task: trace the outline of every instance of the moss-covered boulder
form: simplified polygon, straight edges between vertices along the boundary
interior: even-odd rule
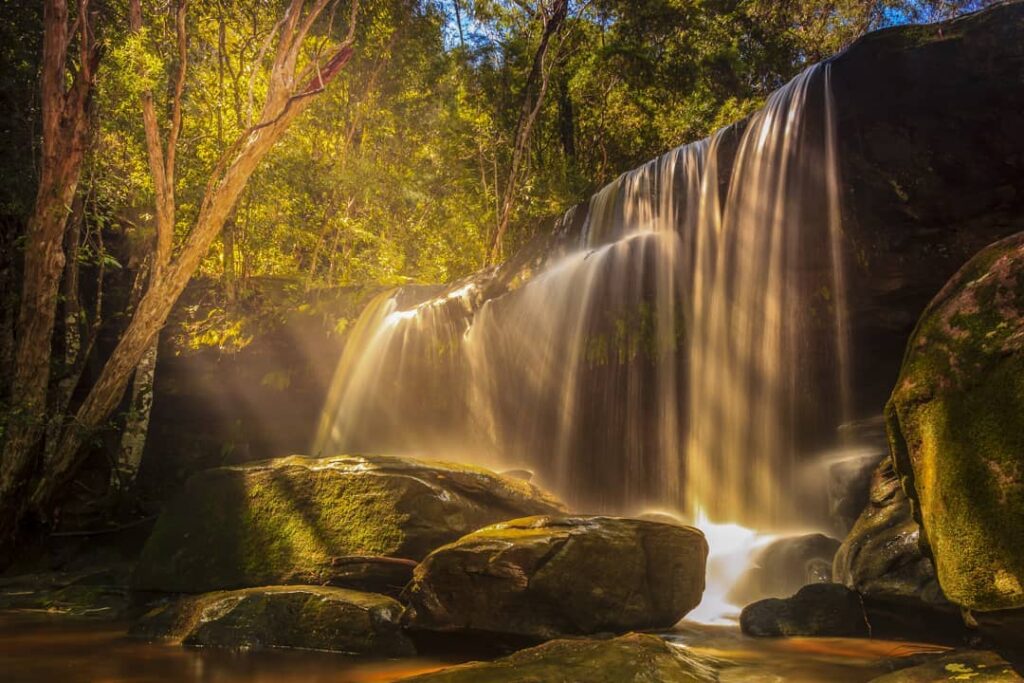
[[[340,456],[318,459],[294,456],[247,465],[209,470],[191,477],[183,493],[163,512],[143,550],[132,583],[137,590],[196,593],[275,584],[333,584],[385,590],[402,587],[411,574],[411,567],[434,549],[488,524],[528,515],[562,511],[561,503],[529,482],[474,467],[388,456]]]
[[[402,680],[420,683],[477,683],[484,680],[490,683],[565,683],[572,682],[603,683],[697,683],[717,680],[712,667],[703,659],[655,636],[643,634],[630,634],[609,640],[555,640],[492,662],[466,664]]]
[[[940,585],[949,599],[967,609],[982,611],[1024,607],[1024,445],[1024,237],[1024,232],[988,247],[968,262],[929,305],[911,338],[898,381],[886,410],[893,458],[904,488],[913,501],[915,517],[923,528],[926,546],[934,560]]]
[[[278,648],[311,649],[387,657],[414,655],[415,649],[398,624],[402,608],[396,600],[383,595],[330,587],[300,586],[275,586],[212,593],[186,597],[172,604],[155,609],[143,617],[131,630],[134,636],[171,639],[186,645],[239,649]]]
[[[1024,683],[1024,678],[1015,672],[1012,666],[996,653],[985,651],[964,651],[950,653],[919,665],[907,668],[873,679],[871,683],[936,683],[940,681],[969,681],[973,683]]]
[[[541,516],[507,522],[482,529],[432,553],[417,568],[406,594],[410,606],[402,619],[412,627],[425,630],[488,632],[543,639],[561,636],[671,627],[700,602],[704,587],[707,544],[702,532],[691,527],[632,519],[582,516]]]
[[[861,598],[856,592],[838,584],[812,584],[804,587],[791,597],[783,599],[771,598],[759,601],[749,605],[741,611],[740,626],[744,634],[756,637],[811,636],[846,637],[866,637],[872,634]]]

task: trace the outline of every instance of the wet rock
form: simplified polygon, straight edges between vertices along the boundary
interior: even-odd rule
[[[645,512],[636,516],[636,519],[667,524],[679,525],[684,526],[688,526],[687,521],[682,517],[672,513],[664,512]]]
[[[912,499],[914,515],[924,530],[922,540],[934,561],[941,590],[953,602],[969,610],[986,611],[1024,607],[1024,479],[1024,237],[1024,232],[988,247],[966,264],[930,304],[910,341],[898,381],[886,411],[894,463],[905,490]]]
[[[957,607],[945,598],[938,584],[931,560],[922,553],[919,540],[920,528],[913,518],[910,503],[901,488],[890,459],[886,458],[876,468],[872,476],[869,503],[836,554],[833,569],[834,580],[861,593],[873,634],[877,637],[905,638],[959,644],[970,636]]]
[[[838,584],[815,584],[803,588],[790,598],[784,599],[772,598],[756,602],[744,608],[740,617],[741,630],[746,635],[759,637],[807,636],[854,637],[870,637],[870,630],[860,596],[856,592]]]
[[[827,468],[829,514],[833,529],[839,538],[844,538],[850,531],[870,501],[872,476],[879,463],[888,456],[888,446],[883,415],[873,418],[842,424],[838,430],[841,443],[845,445],[842,455]]]
[[[589,683],[693,683],[716,680],[712,667],[703,659],[652,635],[629,634],[611,640],[555,640],[488,663],[472,663],[402,680],[420,683],[475,683],[481,681],[492,683],[562,683],[581,681]]]
[[[0,576],[0,610],[43,610],[58,614],[95,619],[114,620],[123,618],[131,612],[131,604],[128,587],[130,565],[123,562],[107,565],[89,566],[61,571],[41,571]]]
[[[544,516],[516,520],[484,528],[432,553],[420,564],[406,594],[410,606],[402,619],[413,628],[435,631],[486,632],[541,639],[575,635],[670,627],[701,602],[708,546],[702,533],[695,528],[631,519],[583,516]]]
[[[832,581],[832,566],[833,558],[840,544],[837,540],[821,534],[808,534],[778,539],[760,550],[753,559],[752,567],[744,574],[730,592],[728,600],[734,604],[746,604],[765,597],[784,597],[792,595],[803,586],[816,583],[828,583]]]
[[[965,651],[948,654],[919,665],[908,668],[873,679],[872,683],[934,683],[940,681],[969,681],[973,683],[1024,683],[1024,678],[1014,671],[1013,667],[996,653],[983,651]]]
[[[153,610],[132,628],[132,635],[150,638],[167,638],[187,645],[238,649],[285,648],[310,649],[390,657],[416,654],[411,642],[403,633],[398,623],[402,608],[394,599],[382,595],[329,587],[298,586],[274,586],[212,593],[186,597],[174,603]]]
[[[916,599],[927,604],[948,605],[937,582],[932,562],[921,551],[919,543],[920,528],[913,518],[910,502],[903,492],[890,459],[886,458],[876,467],[871,479],[869,503],[836,553],[833,568],[834,581],[845,585],[867,597],[909,599]]]
[[[275,584],[332,584],[384,590],[399,590],[410,577],[413,565],[434,549],[488,524],[525,515],[557,512],[565,509],[556,499],[530,483],[475,467],[389,456],[340,456],[318,459],[294,456],[286,458],[201,472],[190,479],[183,494],[163,512],[145,546],[134,575],[133,586],[138,590],[193,593]]]
[[[870,504],[871,482],[874,471],[882,460],[889,454],[880,452],[868,452],[863,454],[847,458],[830,466],[828,472],[829,514],[833,529],[842,538],[849,534],[861,514]]]

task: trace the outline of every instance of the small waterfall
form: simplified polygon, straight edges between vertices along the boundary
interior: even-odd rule
[[[769,98],[764,108],[741,127],[724,128],[708,139],[682,146],[618,178],[591,198],[577,245],[551,256],[532,276],[499,297],[485,296],[473,281],[414,306],[400,307],[398,295],[383,296],[368,307],[351,336],[325,411],[314,451],[391,450],[528,467],[575,505],[603,510],[633,510],[650,505],[766,528],[797,517],[804,501],[792,485],[799,456],[849,416],[849,359],[834,113],[827,64],[811,67]]]

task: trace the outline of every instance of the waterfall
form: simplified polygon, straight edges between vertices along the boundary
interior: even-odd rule
[[[805,500],[793,484],[800,456],[849,415],[849,356],[834,110],[828,64],[811,67],[769,97],[763,109],[743,124],[723,129],[707,139],[682,146],[620,177],[591,197],[577,243],[554,254],[518,286],[491,297],[473,279],[416,305],[400,307],[398,295],[383,296],[367,309],[350,338],[325,410],[314,452],[398,451],[527,467],[577,507],[622,511],[654,506],[767,528],[799,516]]]

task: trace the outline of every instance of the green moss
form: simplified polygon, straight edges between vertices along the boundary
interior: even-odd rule
[[[526,481],[497,475],[479,468],[385,456],[339,456],[317,460],[298,456],[237,467],[217,468],[197,475],[188,482],[184,494],[163,513],[144,549],[134,579],[136,588],[176,592],[198,592],[282,583],[340,583],[360,586],[391,586],[392,572],[384,582],[381,564],[351,562],[354,557],[381,556],[420,560],[430,551],[482,526],[524,514],[557,512],[563,509],[558,501]]]
[[[982,611],[1024,606],[1024,552],[1018,541],[1024,534],[1024,285],[1024,238],[1024,234],[993,245],[967,264],[928,307],[911,340],[897,386],[886,412],[894,463],[913,505],[915,517],[923,526],[926,549],[934,559],[941,587],[950,599],[967,608]]]
[[[222,591],[187,598],[147,614],[133,630],[134,634],[152,638],[165,638],[188,645],[236,648],[297,648],[392,656],[413,654],[412,645],[400,631],[398,621],[402,606],[396,601],[383,595],[319,586],[272,586],[236,591]]]
[[[489,663],[473,663],[407,679],[423,683],[455,683],[483,681],[494,683],[560,683],[566,681],[586,681],[590,683],[619,683],[623,681],[645,681],[664,683],[686,683],[717,680],[714,670],[706,660],[668,644],[654,635],[630,634],[611,640],[559,640],[518,652],[508,657]]]

